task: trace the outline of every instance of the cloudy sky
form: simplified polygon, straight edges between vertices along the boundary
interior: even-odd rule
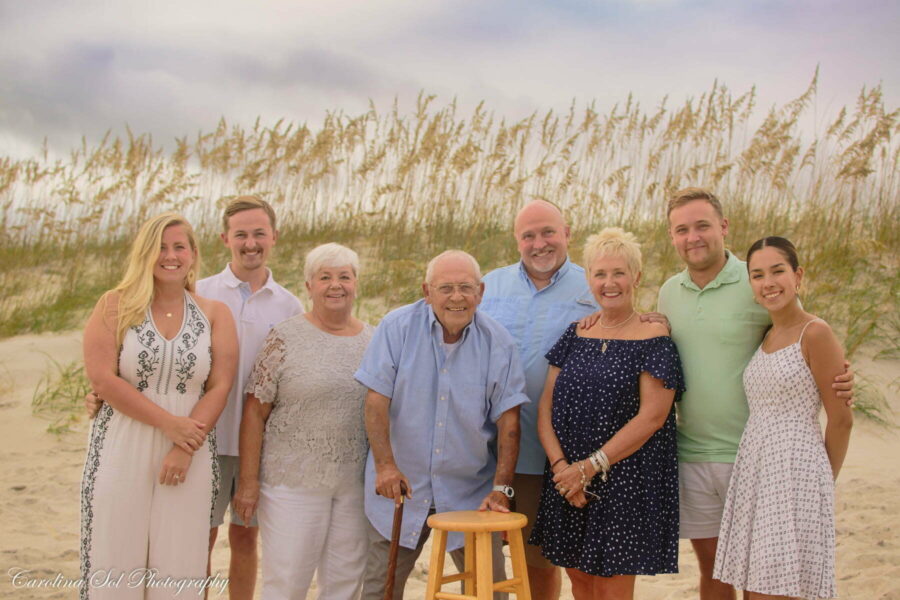
[[[799,96],[820,64],[821,74],[816,114],[828,118],[854,99],[861,87],[882,84],[890,108],[900,105],[900,2],[889,0],[794,0],[790,2],[740,2],[736,0],[336,0],[318,1],[300,0],[0,0],[0,155],[28,156],[47,137],[52,148],[65,151],[83,136],[94,141],[107,130],[150,132],[159,143],[213,128],[221,115],[232,122],[250,124],[258,117],[268,124],[281,117],[317,125],[328,109],[353,114],[366,110],[370,99],[386,111],[396,96],[402,110],[410,110],[420,89],[437,95],[440,103],[456,98],[465,109],[482,100],[495,112],[515,119],[533,112],[594,100],[604,112],[631,92],[648,108],[668,94],[670,107],[709,89],[716,78],[738,93],[757,85],[763,107]]]

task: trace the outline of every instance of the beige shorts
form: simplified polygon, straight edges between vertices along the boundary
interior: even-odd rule
[[[528,542],[537,515],[540,497],[543,485],[543,475],[522,474],[516,473],[514,477],[513,486],[515,494],[514,499],[514,505],[515,511],[524,514],[529,521],[523,530],[523,535],[525,542],[525,550],[526,562],[529,567],[540,568],[554,568],[553,564],[542,555],[540,547],[529,543]]]
[[[706,462],[679,462],[679,496],[680,518],[680,538],[685,539],[702,539],[718,537],[725,501],[734,463]]]

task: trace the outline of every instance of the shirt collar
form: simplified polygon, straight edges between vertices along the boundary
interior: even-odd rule
[[[723,285],[735,283],[741,280],[741,273],[743,266],[738,258],[730,251],[726,250],[726,254],[727,258],[726,263],[714,279],[702,289],[714,289]],[[681,274],[680,282],[682,286],[695,291],[702,291],[693,281],[690,276],[688,269],[684,269]]]
[[[246,283],[238,278],[231,269],[230,263],[228,263],[220,274],[224,283],[229,287],[235,289],[241,285]],[[266,268],[267,276],[265,284],[259,290],[266,289],[270,291],[274,291],[274,283],[271,270],[267,267]]]
[[[423,299],[422,301],[425,305],[427,312],[430,329],[439,342],[443,342],[443,329],[441,324],[435,314],[432,306]],[[463,330],[461,337],[458,341],[463,341],[467,338],[470,329],[478,317],[477,307],[472,320]]]
[[[542,289],[546,289],[554,284],[570,270],[572,264],[570,260],[567,256],[565,261],[555,273],[551,276],[549,285]],[[529,276],[523,262],[520,258],[518,265],[520,276],[533,290],[538,291],[534,283]]]

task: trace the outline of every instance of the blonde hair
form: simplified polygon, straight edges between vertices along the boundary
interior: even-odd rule
[[[169,227],[179,225],[183,227],[196,257],[185,279],[184,288],[193,293],[200,268],[200,255],[193,229],[188,221],[182,216],[174,212],[166,212],[145,222],[141,227],[131,247],[124,275],[118,285],[112,290],[118,294],[116,333],[117,344],[122,344],[126,330],[143,322],[147,309],[154,298],[154,265],[159,259],[163,233]]]
[[[720,219],[724,219],[724,215],[721,203],[713,193],[703,188],[695,187],[690,187],[677,191],[669,200],[667,206],[667,218],[673,210],[691,202],[697,200],[705,201],[713,207]]]
[[[317,272],[323,268],[328,268],[341,267],[346,265],[350,266],[355,276],[359,277],[359,258],[356,252],[351,249],[336,243],[326,243],[315,248],[308,253],[305,259],[304,276],[306,282],[310,282]]]
[[[598,258],[604,256],[614,256],[624,258],[634,277],[642,271],[642,257],[639,243],[633,234],[617,227],[604,229],[600,232],[589,237],[584,247],[583,254],[583,259],[586,276],[590,278],[591,265]]]
[[[236,197],[229,201],[224,209],[222,218],[223,224],[223,233],[229,232],[229,219],[236,214],[247,210],[262,209],[268,216],[272,229],[276,230],[276,216],[274,210],[270,204],[257,195],[246,195]]]

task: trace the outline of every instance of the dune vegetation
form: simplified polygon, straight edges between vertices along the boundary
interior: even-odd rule
[[[643,310],[652,309],[659,284],[681,267],[665,228],[665,198],[676,189],[692,185],[708,186],[721,197],[731,222],[728,245],[741,257],[752,242],[763,235],[783,235],[796,242],[808,274],[802,302],[835,326],[851,359],[860,349],[877,358],[900,359],[900,321],[896,301],[900,287],[900,154],[898,108],[885,106],[880,87],[861,89],[856,104],[825,116],[816,113],[817,76],[796,100],[768,109],[758,108],[755,88],[739,95],[720,84],[678,106],[643,107],[629,98],[603,115],[590,104],[510,122],[481,104],[468,115],[423,93],[411,113],[371,106],[364,114],[327,113],[320,126],[283,122],[246,128],[220,121],[215,131],[161,145],[146,134],[109,135],[94,146],[85,142],[65,157],[0,158],[0,336],[78,328],[95,300],[118,280],[130,237],[147,216],[169,209],[179,210],[193,222],[202,239],[204,275],[219,270],[228,258],[218,239],[220,206],[233,195],[257,192],[277,207],[281,237],[271,264],[280,281],[299,294],[302,290],[302,261],[309,248],[334,240],[355,248],[363,259],[359,315],[375,323],[390,308],[417,298],[425,261],[452,246],[473,252],[485,271],[518,258],[510,233],[513,215],[525,201],[541,197],[561,206],[573,227],[573,258],[580,261],[580,240],[605,226],[616,225],[635,232],[642,241],[646,266],[639,301]],[[866,412],[883,417],[877,397],[864,394],[859,405]]]

